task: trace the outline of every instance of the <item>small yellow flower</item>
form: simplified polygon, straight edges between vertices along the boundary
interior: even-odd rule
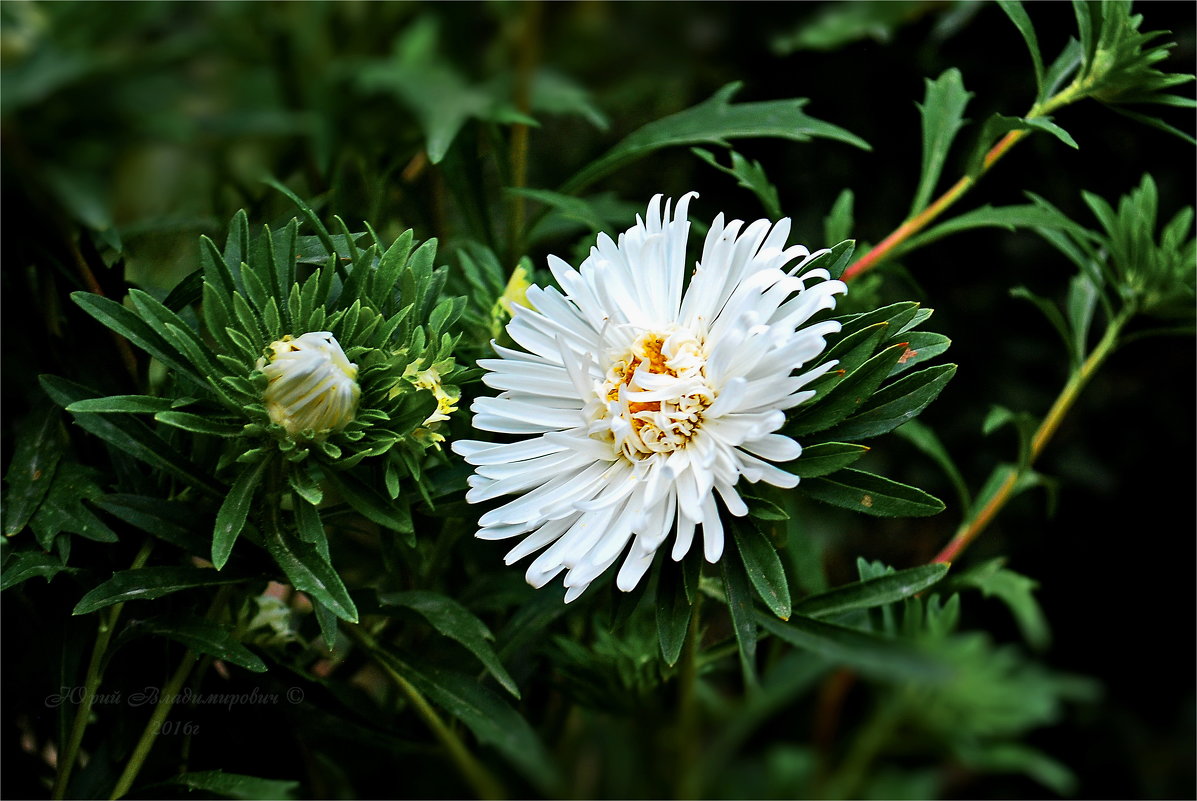
[[[446,391],[443,385],[438,371],[433,367],[413,374],[411,382],[418,389],[431,391],[437,401],[437,409],[423,422],[424,426],[449,419],[449,415],[456,411],[459,397]]]
[[[269,360],[264,357],[257,364],[269,381],[264,397],[265,406],[272,422],[282,425],[292,438],[307,430],[318,436],[340,430],[354,418],[360,396],[356,364],[349,362],[337,340],[328,332],[308,332],[294,339],[288,335],[268,346]]]

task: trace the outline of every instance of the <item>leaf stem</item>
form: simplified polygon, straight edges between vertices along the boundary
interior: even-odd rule
[[[94,699],[103,677],[103,660],[124,604],[120,602],[100,613],[98,633],[91,655],[85,679],[83,699],[74,719],[52,790],[52,798],[57,801],[64,798],[69,780],[89,721]],[[131,571],[143,567],[153,549],[154,539],[147,537],[131,564]]]
[[[1010,472],[989,501],[978,511],[963,523],[953,538],[935,558],[932,562],[952,562],[987,526],[1012,497],[1014,489],[1042,452],[1092,376],[1118,344],[1119,335],[1132,313],[1129,308],[1110,323],[1102,338],[1079,368],[1073,373],[1033,435],[1025,464]]]
[[[925,209],[905,221],[846,270],[841,278],[846,281],[851,280],[881,264],[903,243],[922,230],[965,194],[1005,155],[1020,141],[1030,134],[1032,129],[1025,128],[1008,132],[986,153],[980,166],[974,174],[964,176]],[[1027,115],[1028,119],[1045,115],[1084,96],[1084,89],[1080,84],[1074,83],[1041,104],[1035,104]]]
[[[387,674],[401,691],[413,708],[444,747],[478,797],[484,799],[502,799],[507,797],[505,790],[496,777],[472,755],[458,736],[442,719],[433,707],[415,687],[391,665],[385,653],[361,624],[344,626],[347,635],[361,646]]]

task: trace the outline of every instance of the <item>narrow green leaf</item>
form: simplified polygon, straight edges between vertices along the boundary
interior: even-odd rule
[[[855,249],[856,241],[852,239],[847,239],[840,242],[816,256],[805,265],[804,272],[819,268],[828,270],[830,280],[838,280],[849,264]]]
[[[58,465],[66,446],[66,436],[56,407],[42,403],[40,407],[20,420],[15,427],[16,444],[12,460],[5,477],[8,487],[4,500],[4,534],[10,537],[22,530],[39,507],[50,488]]]
[[[756,668],[756,656],[758,633],[753,618],[753,604],[747,575],[741,560],[725,553],[720,563],[724,591],[737,644],[745,687],[750,691],[755,691],[759,686]]]
[[[388,606],[398,606],[414,610],[426,619],[441,634],[457,641],[477,657],[496,680],[516,698],[520,697],[519,689],[499,659],[492,644],[494,637],[488,627],[469,610],[456,601],[446,596],[431,592],[414,590],[406,592],[378,594],[379,603]]]
[[[339,575],[313,545],[291,537],[280,531],[277,526],[269,526],[264,538],[268,550],[296,589],[310,594],[323,603],[340,618],[352,623],[358,623],[357,610]]]
[[[95,505],[122,521],[195,555],[207,555],[210,550],[210,533],[204,528],[203,517],[193,506],[181,501],[168,501],[160,497],[113,493],[93,499]]]
[[[888,682],[903,681],[934,683],[942,681],[948,674],[947,666],[932,657],[917,650],[908,643],[796,615],[786,623],[758,611],[755,615],[756,622],[767,632],[795,646],[818,654],[836,663],[850,666],[879,680]]]
[[[176,641],[195,651],[239,666],[253,672],[267,672],[267,667],[263,660],[238,641],[229,625],[194,616],[163,617],[137,621],[122,633],[121,641],[140,635],[162,636]]]
[[[800,489],[818,500],[834,505],[875,516],[927,516],[936,514],[944,509],[943,502],[920,490],[879,476],[850,468],[846,468],[829,477],[808,479],[800,484]]]
[[[772,542],[752,524],[738,520],[731,521],[731,529],[749,579],[766,606],[780,619],[789,619],[791,612],[791,596],[783,565]]]
[[[264,801],[268,799],[293,799],[297,797],[300,785],[298,781],[268,779],[214,770],[210,771],[185,773],[171,779],[169,783],[207,792],[223,797],[248,801]]]
[[[998,4],[1018,29],[1025,41],[1031,56],[1036,81],[1037,101],[1041,101],[1045,99],[1044,69],[1043,62],[1036,34],[1030,18],[1019,0],[998,0]]]
[[[933,429],[916,419],[909,421],[895,429],[894,433],[910,442],[921,451],[932,458],[944,471],[957,493],[961,508],[968,509],[971,503],[971,495],[961,473]]]
[[[689,628],[692,610],[691,602],[686,592],[682,566],[665,559],[659,559],[654,569],[657,573],[655,604],[655,612],[658,642],[662,658],[670,666],[675,665],[680,657]]]
[[[171,409],[174,401],[168,398],[138,395],[118,395],[86,399],[67,405],[66,411],[76,413],[152,413]]]
[[[886,433],[916,417],[936,398],[956,372],[956,364],[934,366],[912,374],[892,383],[875,394],[862,406],[859,412],[836,426],[828,435],[838,440],[851,441],[873,437]]]
[[[58,556],[38,550],[28,550],[13,554],[5,561],[2,573],[0,573],[0,592],[34,577],[41,576],[49,582],[53,577],[64,570],[73,571],[73,568],[67,568]]]
[[[214,483],[193,464],[141,421],[126,415],[78,414],[74,422],[85,430],[101,438],[118,449],[152,466],[170,473],[210,495],[223,495],[223,490]],[[97,397],[97,393],[78,384],[59,377],[42,375],[39,382],[54,402],[64,407],[81,400]]]
[[[840,193],[828,214],[823,220],[824,232],[824,242],[841,242],[849,239],[854,228],[854,193],[849,189],[843,189]],[[839,278],[836,274],[833,278]]]
[[[322,245],[325,249],[326,255],[344,251],[338,251],[330,234],[319,218],[307,203],[286,186],[272,178],[267,178],[264,182],[281,193],[294,203],[304,216],[312,225]]]
[[[932,332],[909,331],[901,338],[906,340],[907,348],[891,372],[891,376],[901,373],[920,363],[927,361],[945,352],[951,346],[951,340],[944,335]],[[929,314],[932,310],[926,310]]]
[[[719,163],[715,155],[710,151],[697,147],[690,150],[698,157],[720,171],[737,179],[738,185],[752,192],[761,203],[769,219],[777,220],[784,216],[781,209],[777,188],[769,181],[759,161],[750,161],[735,151],[730,151],[731,167],[726,167]]]
[[[71,294],[71,299],[93,317],[163,363],[199,386],[204,387],[208,384],[203,376],[160,334],[133,312],[113,300],[89,292],[79,291]]]
[[[1062,218],[1034,204],[1024,204],[1000,207],[984,206],[962,214],[941,223],[908,240],[905,244],[896,249],[895,253],[907,253],[951,234],[980,227],[996,227],[1011,231],[1021,227],[1039,228],[1037,227],[1055,228],[1060,226]]]
[[[465,724],[481,743],[494,747],[544,795],[551,797],[559,795],[554,789],[559,783],[556,769],[542,742],[527,721],[498,695],[471,676],[430,666],[416,666],[387,652],[382,652],[390,665],[436,704]]]
[[[938,183],[949,149],[964,122],[963,113],[973,93],[965,91],[959,70],[952,68],[947,70],[934,82],[927,78],[924,104],[917,104],[921,116],[923,137],[922,164],[919,183],[909,213],[912,218],[926,207]]]
[[[232,437],[240,433],[244,427],[244,422],[230,419],[219,419],[186,412],[172,411],[163,411],[155,414],[154,419],[165,424],[195,433],[206,435],[222,437]]]
[[[846,376],[805,413],[801,413],[788,425],[785,433],[800,436],[828,429],[859,410],[889,375],[893,367],[907,350],[904,342],[886,348],[872,357],[856,370]]]
[[[801,457],[785,466],[788,471],[803,478],[812,478],[829,474],[839,470],[853,463],[871,449],[867,446],[854,443],[828,442],[804,447]]]
[[[225,566],[235,542],[245,525],[255,490],[261,482],[265,471],[271,460],[267,458],[244,468],[230,488],[216,516],[212,547],[212,561],[218,571]]]
[[[222,574],[213,569],[189,567],[159,566],[117,572],[109,579],[85,594],[71,613],[75,615],[87,614],[113,604],[134,600],[149,600],[186,589],[244,582],[245,578]]]
[[[803,142],[815,137],[834,139],[867,150],[871,149],[864,140],[839,127],[808,116],[802,110],[809,100],[800,99],[732,104],[731,100],[741,87],[741,83],[732,83],[725,86],[709,99],[693,107],[647,124],[630,134],[604,155],[573,176],[559,190],[566,194],[575,194],[595,181],[658,149],[669,146],[708,144],[727,146],[728,140],[746,137],[774,137]]]
[[[825,617],[853,610],[870,608],[895,602],[911,596],[924,590],[941,580],[949,569],[949,564],[940,563],[920,566],[883,575],[879,577],[843,585],[832,590],[803,599],[794,606],[794,615],[814,618]]]
[[[325,479],[349,505],[369,520],[386,528],[406,534],[414,534],[410,516],[402,514],[395,504],[369,486],[360,482],[349,474],[335,471],[327,471]]]

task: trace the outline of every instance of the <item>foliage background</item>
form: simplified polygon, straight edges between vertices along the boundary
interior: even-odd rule
[[[420,133],[403,98],[373,89],[363,77],[387,61],[394,41],[435,22],[440,57],[474,85],[509,79],[524,57],[551,68],[589,93],[590,116],[610,123],[605,131],[581,114],[534,113],[542,126],[531,130],[527,185],[552,188],[641,123],[696,104],[730,81],[744,81],[739,100],[810,97],[808,112],[868,139],[871,154],[832,142],[742,141],[736,149],[764,165],[802,242],[821,247],[822,219],[843,187],[856,191],[856,238],[876,242],[901,220],[918,176],[919,133],[915,103],[926,79],[957,66],[974,98],[968,117],[1022,113],[1035,91],[1023,43],[998,7],[987,3],[853,3],[871,34],[825,49],[779,54],[770,44],[789,33],[816,30],[828,7],[802,3],[561,3],[538,7],[532,33],[524,4],[273,4],[113,3],[40,5],[3,3],[3,98],[3,464],[12,459],[12,423],[39,402],[35,376],[52,372],[116,392],[121,384],[108,335],[64,298],[78,283],[71,241],[113,297],[129,283],[164,292],[195,266],[197,234],[220,238],[226,219],[243,206],[257,222],[285,220],[294,210],[259,179],[274,174],[307,197],[325,195],[325,212],[448,241],[480,232],[479,219],[502,209],[454,204],[454,184],[480,181],[493,190],[507,180],[485,161],[452,151],[438,170],[419,166]],[[1194,790],[1194,351],[1192,338],[1148,339],[1118,351],[1087,390],[1037,469],[1058,479],[1053,515],[1041,489],[1015,500],[968,554],[970,563],[1005,554],[1011,567],[1037,580],[1054,636],[1047,664],[1100,679],[1104,696],[1031,740],[1077,771],[1080,797],[1186,797]],[[878,290],[886,297],[918,296],[937,311],[932,328],[951,337],[959,375],[925,415],[973,482],[1014,449],[1012,436],[979,434],[989,404],[1042,413],[1065,377],[1063,355],[1044,319],[1007,290],[1020,283],[1049,298],[1063,295],[1072,270],[1033,234],[985,230],[940,241],[912,255]],[[1113,199],[1153,173],[1165,212],[1193,201],[1194,148],[1086,102],[1058,115],[1082,146],[1072,151],[1050,137],[1034,137],[987,176],[966,205],[1020,203],[1027,188],[1079,219],[1089,220],[1081,189]],[[35,582],[19,600],[4,596],[4,796],[37,796],[37,769],[11,711],[55,689],[45,670],[62,643],[89,636],[78,619],[59,629],[74,603]],[[876,522],[817,509],[833,578],[850,581],[856,555],[902,565],[927,562],[950,536],[958,519],[950,508],[936,519]],[[679,147],[628,168],[600,184],[635,209],[654,193],[702,192],[695,215],[762,216],[753,196]],[[1172,71],[1192,69],[1195,36],[1191,3],[1136,3],[1148,30],[1173,30]],[[947,500],[952,488],[925,457],[894,440],[875,464]],[[224,768],[248,773],[293,755],[279,719],[267,719],[244,766],[226,758]],[[1068,4],[1029,4],[1044,50],[1055,50],[1075,28]],[[999,777],[959,784],[964,797],[1025,797],[1044,792],[1026,779]],[[812,710],[800,705],[762,731],[755,745],[808,736]],[[970,606],[971,623],[1011,642],[1019,636],[1006,610],[993,600]],[[391,794],[395,776],[363,759],[352,781],[362,796]],[[469,124],[459,134],[484,154],[497,145],[486,125]],[[568,257],[575,238],[534,243],[535,264],[549,251]],[[427,790],[419,776],[405,776],[403,792]],[[962,154],[955,154],[946,173],[959,174]]]

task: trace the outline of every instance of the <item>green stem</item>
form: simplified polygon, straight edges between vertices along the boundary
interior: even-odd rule
[[[899,699],[883,700],[867,725],[856,737],[851,748],[832,777],[824,786],[818,797],[834,799],[859,797],[858,788],[860,780],[866,776],[870,765],[892,736],[895,728],[901,719],[904,707]]]
[[[398,672],[387,657],[386,653],[361,625],[346,625],[344,629],[350,638],[359,644],[388,675],[406,698],[416,712],[444,747],[478,797],[484,799],[502,799],[507,797],[504,788],[495,776],[472,755],[458,736],[445,722],[414,685]]]
[[[898,247],[927,226],[953,205],[977,183],[983,175],[1019,142],[1032,132],[1029,128],[1008,132],[986,153],[976,174],[963,176],[941,196],[920,212],[906,220],[843,273],[843,281],[851,280],[879,265],[889,258]],[[1075,82],[1042,104],[1036,104],[1026,116],[1031,118],[1044,116],[1085,96],[1085,90],[1082,85]]]
[[[701,593],[696,595],[692,608],[690,623],[679,669],[679,700],[676,774],[679,778],[676,790],[676,799],[700,798],[702,788],[697,786],[700,776],[695,761],[699,751],[696,700],[695,690],[697,682],[699,655]]]
[[[109,799],[119,799],[127,793],[136,779],[173,704],[198,657],[196,653],[188,649],[176,670],[162,691],[146,726]]]
[[[64,798],[69,780],[89,721],[94,699],[103,677],[103,660],[124,604],[120,602],[100,613],[98,633],[91,655],[85,679],[83,699],[74,719],[70,733],[59,764],[59,768],[52,791],[52,798],[57,801]],[[154,545],[154,539],[147,538],[133,560],[130,569],[135,570],[144,566]]]
[[[1096,371],[1115,348],[1121,331],[1131,316],[1129,309],[1110,323],[1102,338],[1080,367],[1074,371],[1032,437],[1030,449],[1026,463],[1009,474],[989,501],[959,528],[953,538],[935,558],[933,562],[952,562],[987,526],[1012,497],[1017,484],[1041,454],[1082,391]]]

